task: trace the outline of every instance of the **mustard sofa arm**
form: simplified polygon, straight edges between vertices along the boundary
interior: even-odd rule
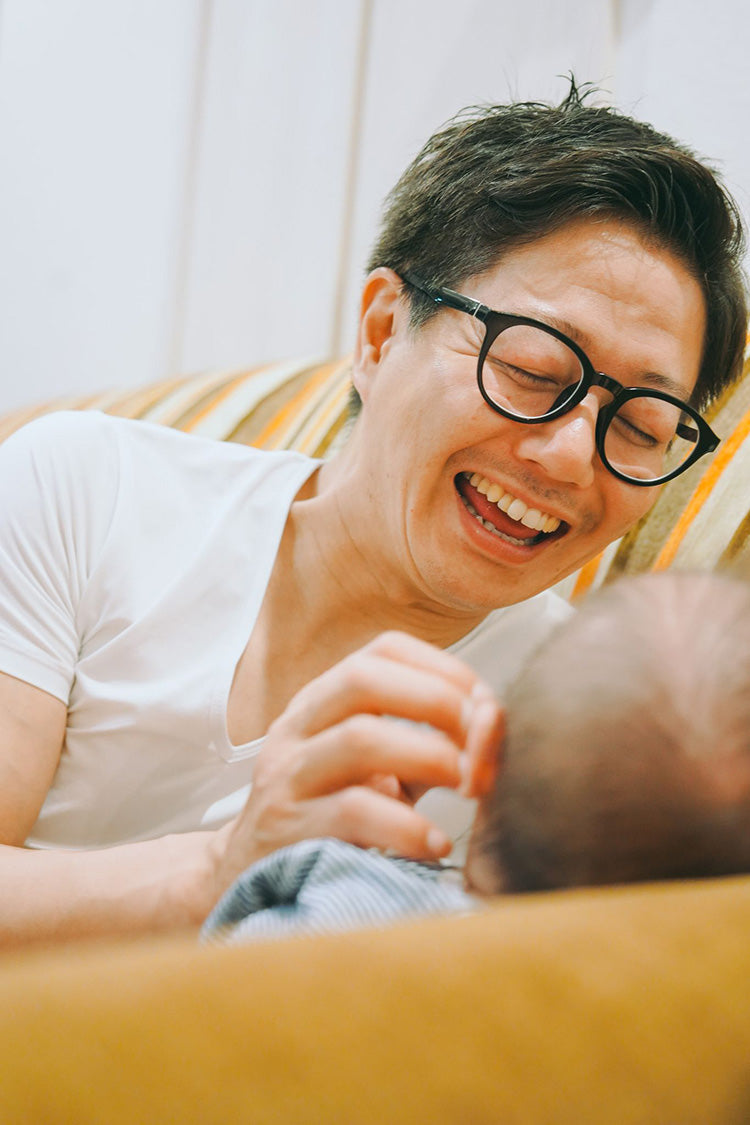
[[[709,882],[504,899],[479,915],[424,920],[384,930],[237,947],[196,947],[193,937],[12,955],[0,961],[0,1117],[4,1125],[42,1122],[119,1125],[250,1122],[254,1125],[415,1125],[588,1125],[599,1122],[620,1125],[738,1125],[750,1118],[750,878]]]

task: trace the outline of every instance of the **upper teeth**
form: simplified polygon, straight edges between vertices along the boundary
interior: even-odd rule
[[[509,493],[504,491],[502,487],[489,481],[477,472],[469,476],[470,483],[491,502],[495,504],[512,519],[534,530],[547,533],[554,531],[559,527],[561,522],[559,518],[529,507],[525,502]]]

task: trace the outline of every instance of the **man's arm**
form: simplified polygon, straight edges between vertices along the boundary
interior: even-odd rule
[[[54,776],[63,743],[66,721],[66,706],[52,695],[0,672],[0,885],[3,894],[0,909],[0,948],[37,941],[60,941],[88,936],[147,933],[200,924],[213,903],[210,854],[211,834],[198,832],[95,851],[75,852],[25,849],[22,845],[34,824]]]

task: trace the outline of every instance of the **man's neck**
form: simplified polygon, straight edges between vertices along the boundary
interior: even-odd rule
[[[390,559],[375,536],[362,534],[368,519],[366,511],[353,521],[340,501],[339,480],[329,487],[325,466],[297,497],[290,511],[264,605],[270,616],[281,615],[287,640],[291,630],[298,642],[293,651],[303,651],[311,646],[327,648],[336,660],[387,629],[403,630],[446,649],[483,621],[484,613],[452,611],[424,600],[411,586],[396,562]]]

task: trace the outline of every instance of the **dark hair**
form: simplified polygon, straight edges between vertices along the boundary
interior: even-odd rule
[[[400,274],[411,268],[432,282],[457,288],[465,279],[479,275],[495,264],[504,252],[544,236],[571,221],[593,217],[616,217],[632,221],[647,238],[676,254],[703,287],[707,308],[707,329],[703,357],[693,401],[700,409],[736,378],[741,367],[747,316],[741,261],[744,239],[738,208],[713,171],[682,144],[613,109],[584,104],[590,89],[579,90],[571,77],[571,88],[559,107],[533,102],[465,109],[431,137],[388,196],[381,232],[368,262],[369,271],[383,265]],[[423,324],[438,310],[436,304],[409,286],[413,326]]]

